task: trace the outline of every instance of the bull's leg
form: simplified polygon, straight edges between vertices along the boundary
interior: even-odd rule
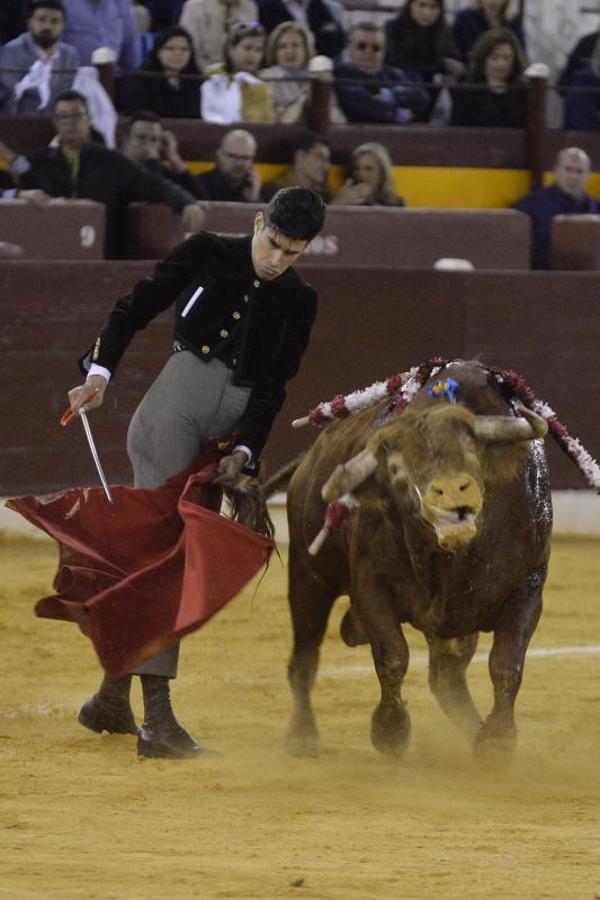
[[[286,738],[286,745],[289,752],[301,756],[318,756],[318,732],[311,702],[311,694],[314,684],[319,661],[320,647],[336,592],[296,559],[293,545],[290,549],[289,578],[289,598],[293,629],[293,648],[288,667],[288,678],[292,691],[294,704]]]
[[[526,651],[540,616],[542,605],[542,589],[546,572],[546,565],[531,575],[523,589],[513,598],[508,608],[512,611],[495,631],[489,659],[489,669],[494,691],[494,705],[476,740],[475,748],[477,752],[505,753],[514,749],[516,742],[516,728],[514,716],[514,704],[521,684]]]
[[[466,670],[475,652],[478,639],[478,632],[461,638],[443,639],[430,635],[426,635],[429,646],[429,686],[441,708],[449,718],[470,740],[474,740],[481,728],[482,720],[473,702],[466,680]]]
[[[371,739],[375,748],[385,755],[397,757],[404,751],[410,734],[410,718],[401,696],[402,683],[408,667],[409,649],[389,591],[386,586],[376,579],[369,576],[353,588],[353,598],[362,626],[371,646],[373,659],[381,690],[381,699],[372,716]]]

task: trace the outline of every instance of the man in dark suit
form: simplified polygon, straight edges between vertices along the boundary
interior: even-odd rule
[[[130,201],[164,203],[181,215],[184,225],[190,232],[201,229],[205,216],[197,199],[175,183],[147,171],[118,152],[91,141],[91,123],[86,100],[79,92],[70,90],[62,93],[54,100],[53,123],[57,132],[57,139],[53,144],[34,151],[27,159],[16,157],[11,166],[13,173],[18,175],[18,189],[39,189],[54,197],[93,199],[106,205],[106,244],[108,257],[117,255],[120,214]]]
[[[117,303],[96,341],[80,362],[87,381],[68,392],[72,411],[100,406],[108,383],[135,333],[166,308],[175,305],[174,352],[133,415],[128,434],[128,452],[133,465],[135,487],[154,489],[189,466],[208,438],[233,438],[233,450],[220,460],[217,483],[233,483],[241,472],[257,474],[261,452],[286,395],[285,383],[297,373],[316,314],[317,294],[291,267],[324,225],[324,203],[317,193],[300,187],[279,191],[265,211],[256,214],[253,236],[231,239],[203,232],[187,240],[157,266],[152,276],[136,284],[131,294]],[[138,740],[138,753],[143,756],[179,758],[196,756],[202,749],[175,719],[169,702],[169,680],[177,674],[177,648],[150,659],[133,674],[141,675],[145,716]],[[100,691],[83,706],[79,721],[94,731],[135,732],[135,724],[129,702],[131,675],[117,680],[104,679]]]
[[[533,269],[551,269],[551,240],[552,220],[559,215],[600,214],[600,202],[586,193],[585,188],[591,172],[591,160],[585,151],[574,146],[560,151],[556,159],[554,169],[554,184],[539,189],[524,196],[515,204],[514,208],[529,215],[532,221],[532,253],[531,264]]]
[[[351,27],[348,38],[347,61],[336,65],[334,70],[336,81],[335,86],[340,107],[349,122],[368,123],[407,124],[422,116],[429,104],[428,95],[419,83],[410,79],[402,70],[384,64],[386,48],[385,41],[385,32],[382,26],[368,21],[361,21]]]

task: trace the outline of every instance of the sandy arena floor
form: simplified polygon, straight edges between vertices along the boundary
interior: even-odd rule
[[[344,603],[334,609],[315,697],[324,749],[319,760],[289,759],[281,747],[290,705],[285,669],[290,639],[283,569],[276,558],[254,597],[249,589],[202,631],[184,641],[181,677],[173,691],[181,722],[219,754],[191,762],[137,761],[134,737],[94,736],[76,723],[77,708],[95,687],[100,675],[91,647],[73,625],[34,619],[31,603],[48,589],[56,552],[44,542],[0,542],[2,667],[0,715],[0,898],[72,900],[175,900],[191,898],[297,898],[307,900],[418,900],[435,897],[462,900],[593,900],[600,891],[600,541],[556,541],[544,615],[534,641],[518,703],[519,745],[515,760],[504,772],[482,767],[444,717],[427,690],[422,638],[409,631],[413,659],[405,689],[413,720],[413,741],[403,761],[395,766],[379,758],[369,743],[369,719],[378,694],[367,648],[347,649],[336,634]],[[491,694],[485,663],[476,658],[471,668],[471,683],[477,700],[487,713]],[[542,648],[563,648],[563,654],[543,655]]]

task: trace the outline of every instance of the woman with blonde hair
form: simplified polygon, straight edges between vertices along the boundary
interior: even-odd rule
[[[238,22],[231,27],[224,44],[222,61],[206,68],[204,72],[206,79],[201,88],[202,104],[202,118],[208,121],[224,124],[235,122],[274,122],[272,86],[263,82],[259,75],[265,49],[266,35],[263,26],[257,22]]]
[[[405,206],[404,200],[396,194],[393,175],[393,167],[388,150],[381,144],[374,142],[368,142],[360,145],[354,149],[351,155],[349,166],[349,178],[337,194],[334,200],[334,205],[362,205]]]
[[[333,75],[322,66],[317,64],[329,61],[323,57],[315,57],[314,39],[312,33],[302,24],[294,20],[279,23],[269,36],[266,51],[267,67],[259,71],[258,76],[271,83],[273,89],[275,120],[282,123],[296,123],[305,121],[306,108],[310,101],[312,86],[308,79],[324,79],[333,82]],[[338,106],[332,90],[330,101],[330,121],[336,125],[346,121]],[[314,72],[310,63],[313,58],[316,64]]]
[[[309,68],[309,60],[314,56],[314,43],[312,35],[305,26],[295,21],[287,21],[279,24],[270,34],[267,43],[266,54],[267,68],[260,70],[259,77],[272,82],[275,116],[276,122],[295,123],[303,120],[305,106],[310,97]],[[287,80],[296,78],[300,80]]]
[[[502,28],[510,30],[518,40],[523,51],[527,48],[521,20],[518,15],[511,16],[511,0],[474,0],[474,8],[461,10],[456,15],[453,28],[455,41],[462,58],[465,62],[469,61],[472,49],[479,38],[486,32],[492,29]]]

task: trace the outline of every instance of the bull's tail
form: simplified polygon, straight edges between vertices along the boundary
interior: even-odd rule
[[[273,494],[286,489],[293,475],[299,466],[306,453],[302,453],[273,474],[269,479],[260,486],[264,497],[267,501]]]

